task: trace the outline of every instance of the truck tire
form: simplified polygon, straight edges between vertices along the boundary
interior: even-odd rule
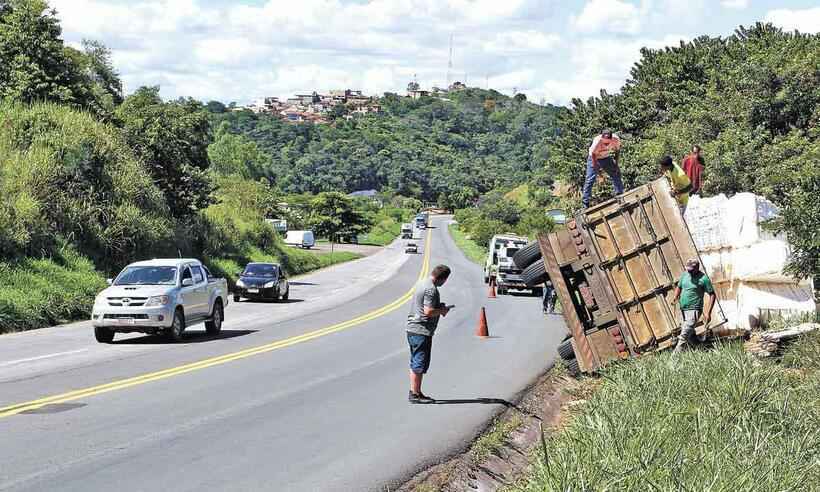
[[[233,296],[234,302],[239,303],[241,299],[242,298],[238,295],[235,295]]]
[[[100,343],[110,343],[114,340],[115,332],[108,328],[104,327],[94,327],[95,339]]]
[[[216,299],[211,316],[212,317],[205,322],[206,333],[210,335],[216,335],[221,332],[222,324],[224,317],[224,310],[221,299]]]
[[[282,300],[283,300],[287,301],[289,298],[289,286],[284,295],[282,295]]]
[[[557,351],[560,357],[566,361],[569,361],[575,359],[575,353],[573,348],[571,339],[567,339],[558,345]]]
[[[577,376],[580,374],[580,370],[577,359],[573,359],[569,361],[565,361],[565,365],[568,372],[571,376]]]
[[[513,255],[513,261],[518,269],[524,270],[536,261],[542,257],[539,243],[536,241],[528,244],[523,248],[522,248]]]
[[[544,261],[536,261],[522,271],[522,278],[526,286],[531,288],[537,286],[546,282],[549,278],[545,270]]]
[[[166,334],[169,340],[173,342],[178,342],[182,341],[185,328],[185,320],[184,315],[181,309],[177,309],[174,314],[174,317],[172,322],[172,326],[167,330]]]

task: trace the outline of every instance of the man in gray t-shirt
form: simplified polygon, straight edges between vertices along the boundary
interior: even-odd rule
[[[438,288],[446,282],[451,272],[450,268],[445,265],[439,265],[433,269],[429,278],[421,281],[417,284],[411,299],[406,329],[408,342],[410,349],[410,382],[411,386],[408,398],[411,403],[431,403],[436,400],[424,395],[421,391],[422,378],[429,368],[433,336],[440,317],[446,316],[451,308],[441,303]]]

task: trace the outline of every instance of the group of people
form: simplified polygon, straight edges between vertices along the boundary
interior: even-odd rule
[[[582,194],[582,203],[584,208],[588,208],[591,200],[593,187],[598,177],[606,173],[612,181],[615,194],[621,194],[624,190],[619,164],[619,159],[621,148],[621,139],[610,130],[605,130],[595,137],[588,151],[586,170]],[[680,165],[674,162],[673,158],[667,155],[659,159],[660,172],[669,180],[672,195],[676,200],[683,215],[688,204],[689,196],[693,194],[700,194],[704,172],[705,164],[701,149],[698,145],[694,145],[691,152],[683,158]]]
[[[407,399],[411,403],[435,403],[434,399],[421,392],[423,378],[430,366],[433,337],[440,318],[445,317],[454,307],[441,302],[438,288],[446,283],[452,271],[447,265],[438,265],[432,271],[430,276],[417,284],[411,300],[406,329],[410,355],[410,388]],[[700,269],[699,261],[694,257],[686,262],[686,270],[676,284],[671,302],[681,310],[683,321],[675,352],[679,352],[695,340],[695,325],[701,317],[705,325],[709,324],[716,297],[711,281]],[[618,162],[621,148],[621,139],[610,130],[604,130],[600,135],[596,136],[589,149],[582,198],[584,208],[589,207],[593,186],[598,176],[605,172],[611,178],[616,194],[622,194],[624,189]],[[695,145],[679,166],[670,156],[665,156],[659,160],[660,171],[669,181],[672,196],[677,200],[681,214],[685,213],[690,194],[700,194],[704,170],[704,160],[699,146]],[[553,284],[548,280],[544,288],[543,307],[545,314],[553,313],[557,297]],[[704,307],[704,297],[707,293],[708,297]]]

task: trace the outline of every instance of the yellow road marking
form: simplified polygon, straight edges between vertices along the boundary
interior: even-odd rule
[[[393,312],[407,302],[413,294],[414,286],[410,290],[394,301],[382,307],[353,319],[289,338],[227,354],[167,369],[149,373],[104,384],[72,391],[52,396],[0,408],[0,418],[11,416],[48,405],[67,402],[148,383],[195,371],[287,347],[345,330]],[[422,280],[429,271],[432,229],[427,234],[423,261],[418,280]]]

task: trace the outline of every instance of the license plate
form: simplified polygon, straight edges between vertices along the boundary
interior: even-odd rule
[[[259,293],[259,289],[258,289],[250,288],[252,289],[248,289],[248,293]]]
[[[133,324],[135,323],[135,319],[133,318],[119,318],[118,321],[121,324]]]

